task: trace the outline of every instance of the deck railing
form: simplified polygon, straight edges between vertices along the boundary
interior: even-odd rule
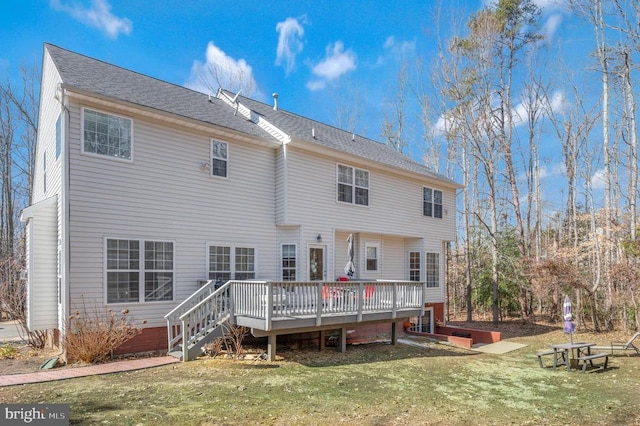
[[[188,352],[226,320],[232,321],[239,316],[259,319],[264,331],[272,330],[273,321],[289,318],[304,318],[315,317],[316,325],[321,326],[323,317],[334,316],[356,316],[356,321],[362,321],[364,314],[380,312],[391,312],[391,318],[404,309],[420,309],[424,315],[426,283],[410,281],[287,282],[259,281],[230,281],[218,288],[213,281],[209,281],[167,315],[168,341],[170,352],[181,346],[184,360],[190,359],[193,355]]]
[[[363,314],[374,312],[392,312],[392,317],[395,317],[396,312],[403,309],[424,309],[425,295],[425,283],[410,281],[317,282],[287,282],[255,281],[253,282],[235,282],[231,289],[231,293],[234,306],[234,315],[251,317],[265,320],[265,330],[269,332],[273,320],[280,318],[290,318],[316,316],[318,326],[324,316],[357,314],[357,321],[361,321]]]

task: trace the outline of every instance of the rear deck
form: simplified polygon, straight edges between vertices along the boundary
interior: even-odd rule
[[[393,323],[406,318],[425,315],[425,303],[434,302],[427,300],[426,283],[413,281],[311,282],[230,281],[218,288],[211,281],[166,316],[168,328],[170,353],[180,347],[180,355],[183,360],[193,359],[205,344],[219,335],[221,326],[226,320],[235,325],[249,327],[255,337],[268,337],[268,359],[275,359],[277,335],[317,331],[321,333],[326,330],[341,329],[341,349],[346,347],[346,328],[350,326],[382,322]],[[395,325],[392,329],[392,340],[395,340]]]

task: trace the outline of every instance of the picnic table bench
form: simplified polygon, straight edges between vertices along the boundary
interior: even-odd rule
[[[548,356],[556,356],[556,351],[552,349],[553,350],[549,350],[537,353],[538,361],[541,368],[545,368],[543,361],[543,357]],[[564,352],[561,352],[563,361],[559,362],[556,360],[554,361],[554,365],[562,364],[566,363],[566,360],[564,356]]]
[[[592,354],[585,355],[578,357],[578,361],[582,362],[582,371],[583,373],[587,371],[587,363],[593,368],[594,367],[593,360],[604,358],[604,363],[599,364],[596,369],[590,371],[603,370],[607,369],[609,355],[606,353],[594,353]]]

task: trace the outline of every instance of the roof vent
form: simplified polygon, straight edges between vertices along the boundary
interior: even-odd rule
[[[278,93],[273,93],[272,95],[274,103],[273,108],[274,111],[277,111],[278,109]]]
[[[314,139],[316,138],[315,133],[315,128],[312,128],[312,138]]]
[[[352,133],[352,141],[355,141],[355,133]]]

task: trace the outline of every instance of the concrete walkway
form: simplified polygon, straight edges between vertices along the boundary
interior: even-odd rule
[[[82,367],[74,367],[45,370],[37,372],[31,373],[7,375],[0,375],[0,386],[7,386],[54,381],[94,375],[99,375],[123,372],[143,369],[176,363],[180,362],[177,358],[168,356],[162,357],[154,357],[120,361]]]

